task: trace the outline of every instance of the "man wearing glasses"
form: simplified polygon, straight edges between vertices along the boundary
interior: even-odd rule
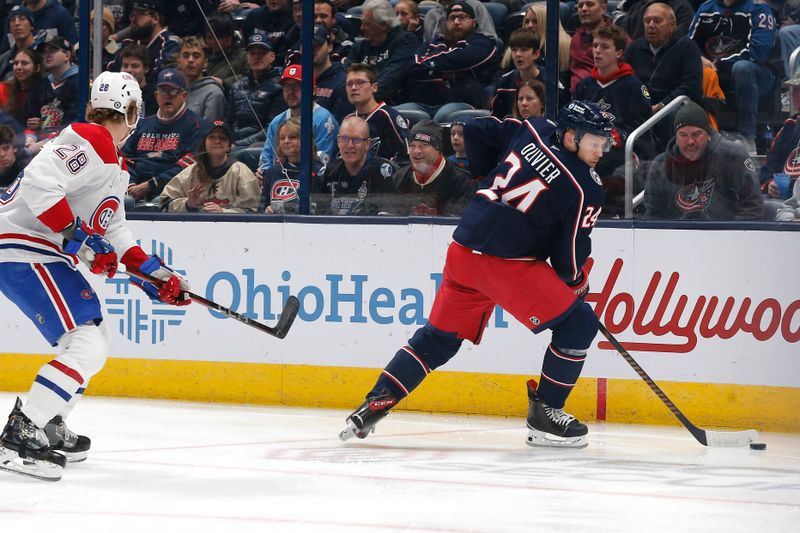
[[[317,190],[326,195],[317,200],[317,206],[330,205],[330,214],[339,215],[378,215],[386,212],[387,208],[384,194],[394,192],[392,177],[397,170],[394,163],[381,157],[373,155],[369,149],[370,144],[369,127],[365,119],[350,114],[342,123],[337,140],[340,157],[329,164],[321,170],[317,178]],[[327,212],[318,208],[318,214]]]
[[[398,106],[398,110],[421,110],[440,123],[448,122],[450,114],[459,110],[485,107],[485,89],[496,73],[500,55],[494,41],[479,31],[474,8],[466,2],[450,4],[447,9],[447,27],[445,33],[419,47],[414,57],[414,63],[407,73],[407,90],[409,103]]]
[[[128,206],[145,203],[159,195],[167,183],[184,168],[193,163],[193,156],[205,127],[205,121],[186,107],[187,92],[185,79],[178,69],[166,68],[159,72],[156,87],[156,98],[159,108],[156,114],[141,119],[133,134],[127,139],[121,151],[126,158],[131,180],[127,193],[126,202]]]
[[[346,82],[347,96],[350,103],[355,106],[356,110],[354,114],[366,120],[368,124],[372,150],[375,154],[402,164],[408,162],[407,139],[409,135],[408,122],[399,112],[382,102],[376,101],[375,96],[378,89],[377,78],[374,70],[371,66],[361,63],[356,63],[348,66]]]

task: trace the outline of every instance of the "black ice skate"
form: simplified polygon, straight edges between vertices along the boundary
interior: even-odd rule
[[[60,415],[57,415],[45,425],[44,430],[52,449],[57,450],[67,457],[68,462],[80,462],[86,460],[91,443],[90,439],[82,435],[77,435],[68,428]]]
[[[529,432],[526,443],[531,446],[540,446],[559,447],[582,448],[588,445],[588,428],[574,417],[560,409],[553,408],[544,403],[538,395],[536,381],[528,380],[528,387],[529,409],[527,420],[527,425]]]
[[[44,430],[38,427],[21,412],[22,402],[17,398],[14,408],[9,416],[8,421],[0,437],[0,468],[15,473],[44,480],[53,481],[60,480],[67,461],[65,456],[53,451]]]
[[[355,436],[361,439],[365,438],[369,433],[373,432],[376,424],[388,414],[389,409],[395,405],[397,401],[390,393],[387,389],[383,389],[379,395],[369,396],[366,401],[359,406],[352,414],[347,417],[347,424],[345,428],[339,436],[343,442]]]

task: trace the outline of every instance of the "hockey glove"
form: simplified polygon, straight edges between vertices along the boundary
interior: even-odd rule
[[[189,290],[189,285],[187,281],[172,269],[164,264],[160,257],[156,255],[152,255],[138,267],[139,271],[163,282],[158,286],[148,281],[144,281],[140,283],[133,282],[138,285],[147,293],[151,300],[164,302],[171,305],[182,306],[190,304],[191,300],[185,292]]]
[[[574,281],[567,283],[568,287],[572,290],[577,297],[583,299],[589,290],[589,278],[584,266]]]
[[[117,255],[113,247],[107,240],[77,217],[73,223],[61,232],[64,237],[63,248],[65,252],[76,256],[87,265],[92,273],[97,274],[107,273],[107,277],[111,278],[115,275],[118,264]]]

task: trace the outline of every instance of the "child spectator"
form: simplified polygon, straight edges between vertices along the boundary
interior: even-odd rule
[[[166,185],[160,197],[160,203],[162,211],[177,212],[233,213],[252,213],[256,211],[261,191],[255,176],[247,166],[229,157],[231,142],[231,128],[225,121],[215,121],[201,141],[201,149],[196,162],[183,170]]]
[[[470,171],[464,140],[463,129],[466,123],[462,121],[456,121],[451,124],[450,133],[450,140],[454,153],[448,157],[448,160],[457,167],[467,172]]]

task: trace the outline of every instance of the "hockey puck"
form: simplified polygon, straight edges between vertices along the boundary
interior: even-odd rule
[[[751,442],[749,445],[751,450],[764,450],[766,449],[766,445],[765,443],[757,442]]]

